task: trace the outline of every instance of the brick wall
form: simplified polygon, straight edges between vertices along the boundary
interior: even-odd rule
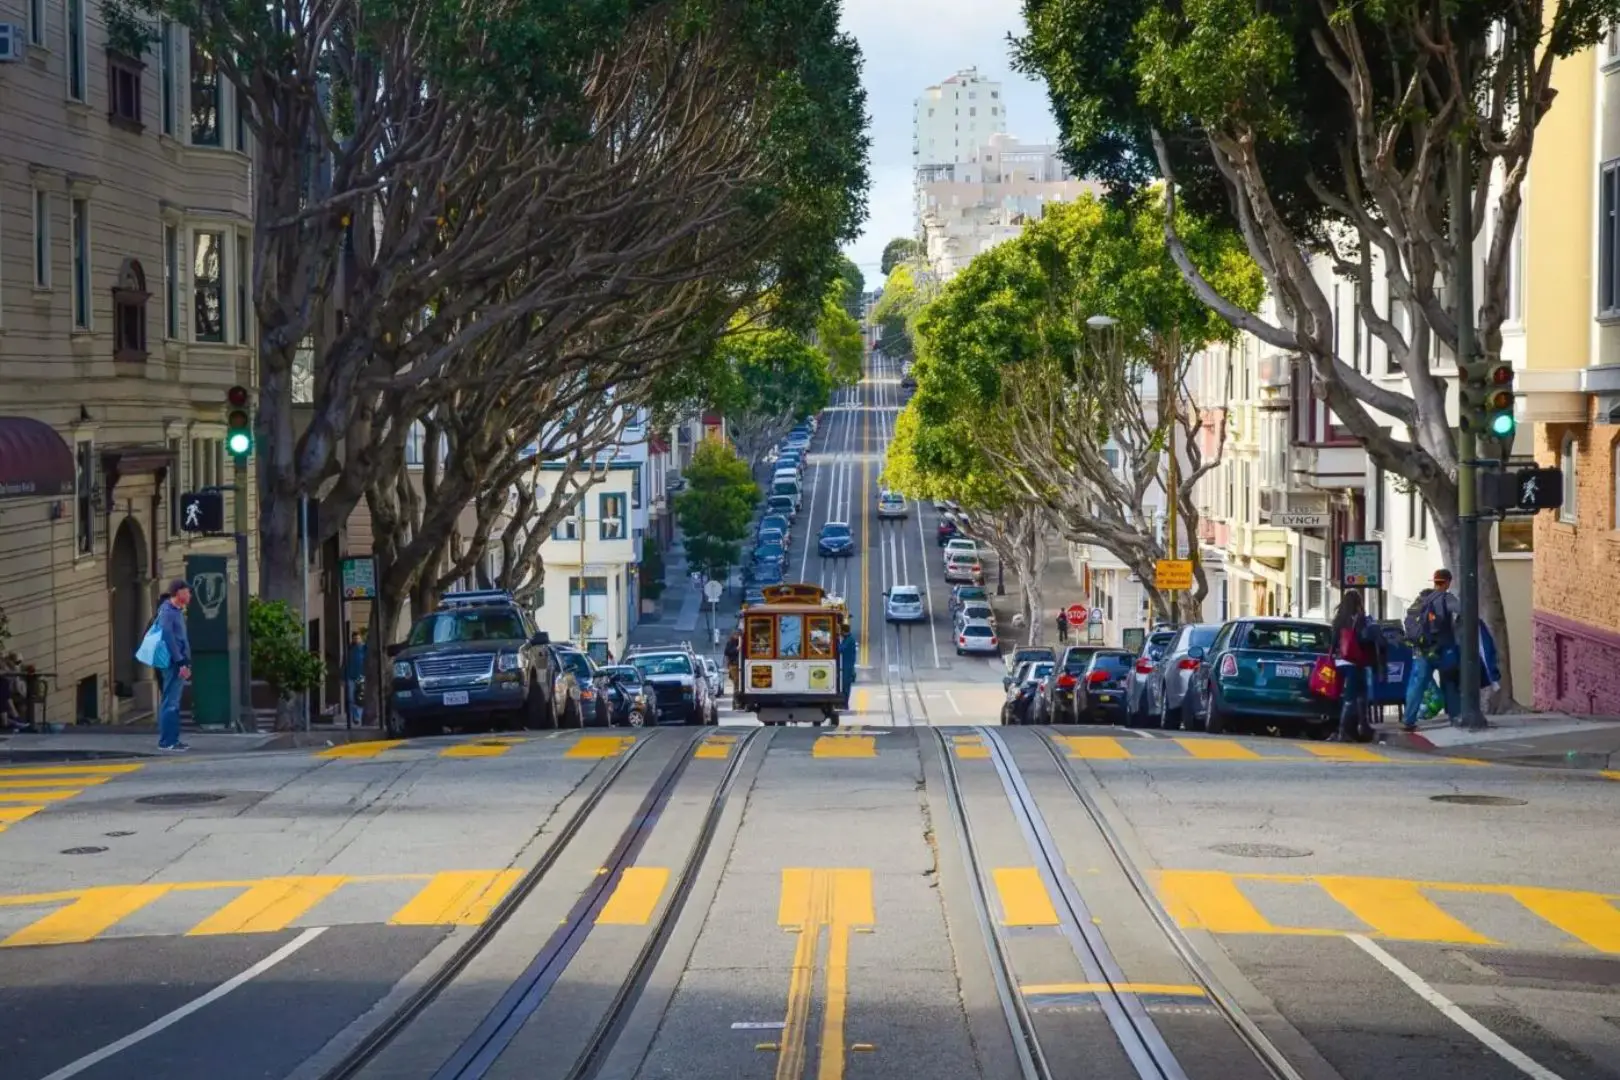
[[[1620,714],[1620,530],[1616,530],[1614,456],[1620,425],[1593,424],[1537,425],[1536,458],[1542,465],[1557,466],[1565,436],[1575,438],[1576,478],[1573,492],[1565,491],[1566,505],[1574,495],[1576,521],[1567,522],[1555,511],[1537,515],[1535,534],[1534,584],[1534,657],[1533,704],[1538,708],[1583,713]]]

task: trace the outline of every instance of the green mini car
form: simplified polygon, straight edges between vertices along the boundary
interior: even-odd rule
[[[1193,647],[1187,657],[1202,660],[1196,687],[1199,696],[1194,715],[1203,716],[1205,731],[1217,733],[1255,728],[1278,728],[1321,738],[1336,728],[1335,704],[1312,693],[1307,684],[1316,661],[1332,652],[1331,626],[1312,620],[1254,616],[1225,623],[1207,651]]]

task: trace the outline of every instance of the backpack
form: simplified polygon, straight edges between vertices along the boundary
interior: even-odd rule
[[[1429,598],[1433,593],[1431,589],[1426,591],[1408,606],[1403,619],[1403,635],[1408,642],[1415,646],[1420,643],[1424,628],[1424,623],[1421,617]]]
[[[1455,629],[1453,622],[1445,608],[1444,599],[1448,594],[1442,591],[1436,591],[1430,595],[1424,603],[1420,612],[1421,624],[1417,640],[1420,647],[1429,652],[1442,650],[1455,644]]]

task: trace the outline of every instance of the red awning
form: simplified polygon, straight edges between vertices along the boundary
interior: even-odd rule
[[[67,442],[48,424],[33,418],[0,415],[0,498],[47,498],[71,495],[74,490],[75,467],[73,453]]]
[[[650,451],[654,454],[667,454],[671,450],[669,445],[661,436],[653,435],[650,440]]]

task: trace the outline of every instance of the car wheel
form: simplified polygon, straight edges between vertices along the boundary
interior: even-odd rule
[[[1205,709],[1204,730],[1210,734],[1223,734],[1230,731],[1232,718],[1220,707],[1213,692],[1208,692]]]
[[[403,738],[408,737],[408,725],[395,709],[387,707],[383,725],[385,735],[390,738]]]
[[[1197,715],[1192,687],[1188,687],[1184,694],[1178,708],[1178,726],[1184,730],[1189,731],[1202,730],[1201,718]]]

